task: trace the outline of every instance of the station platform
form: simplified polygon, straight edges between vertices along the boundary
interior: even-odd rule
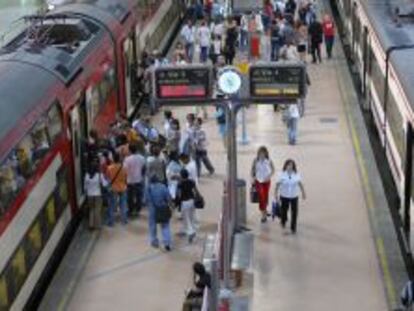
[[[249,144],[238,146],[238,169],[240,177],[248,181],[251,164],[259,147],[263,145],[268,147],[277,172],[281,171],[284,161],[290,157],[296,161],[307,192],[307,200],[300,202],[297,235],[285,233],[277,221],[261,224],[257,205],[248,203],[248,225],[255,237],[254,248],[253,285],[249,297],[249,310],[269,311],[374,310],[392,310],[398,303],[398,291],[407,279],[406,273],[384,194],[344,57],[341,48],[337,45],[335,58],[318,65],[309,64],[308,70],[312,84],[309,89],[305,115],[299,122],[298,144],[294,146],[288,145],[286,131],[281,115],[268,105],[251,106],[246,112]],[[191,244],[176,235],[182,223],[174,217],[173,223],[174,243],[172,253],[151,248],[148,239],[146,214],[125,226],[117,225],[113,228],[105,228],[100,232],[88,232],[84,227],[80,228],[39,309],[44,310],[147,310],[151,311],[180,310],[184,299],[184,291],[192,285],[191,265],[195,261],[200,260],[204,237],[209,233],[215,232],[222,204],[221,197],[226,170],[225,151],[213,114],[215,108],[208,108],[210,119],[204,124],[209,140],[209,154],[216,170],[214,176],[203,176],[200,180],[200,189],[206,200],[206,208],[198,213],[200,229],[195,242]],[[182,123],[193,108],[168,107]],[[162,113],[154,117],[153,123],[160,125]]]

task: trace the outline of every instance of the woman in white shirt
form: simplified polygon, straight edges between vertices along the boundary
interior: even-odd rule
[[[251,175],[258,194],[259,200],[259,209],[262,215],[261,220],[262,223],[266,222],[268,214],[267,210],[269,193],[270,186],[272,177],[274,173],[274,168],[272,160],[269,157],[269,152],[265,146],[262,146],[258,149],[257,156],[253,162],[251,170]]]
[[[98,229],[101,227],[102,219],[102,187],[106,187],[108,183],[103,176],[94,165],[91,165],[88,172],[85,176],[84,181],[84,187],[87,198],[88,208],[88,213],[89,215],[88,220],[90,229]]]
[[[299,192],[303,193],[301,198],[306,199],[305,189],[301,181],[301,178],[297,171],[296,163],[291,159],[289,159],[284,163],[283,170],[279,175],[278,180],[276,185],[275,196],[276,200],[281,204],[281,224],[284,229],[288,218],[287,214],[290,207],[291,213],[291,229],[292,233],[296,233],[298,210]]]

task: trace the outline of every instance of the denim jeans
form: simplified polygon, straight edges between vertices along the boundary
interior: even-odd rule
[[[332,56],[332,52],[334,41],[334,36],[325,36],[325,40],[326,50],[328,58],[331,58]]]
[[[148,206],[149,215],[148,219],[149,223],[149,229],[150,241],[151,245],[158,246],[159,242],[157,232],[157,224],[155,220],[155,208],[151,205]],[[164,246],[171,246],[172,238],[171,240],[170,222],[166,222],[168,223],[158,224],[161,228],[161,232]]]
[[[194,44],[192,43],[186,43],[185,48],[187,56],[189,62],[191,63],[193,59],[194,49]]]
[[[274,61],[278,61],[279,57],[280,45],[278,41],[271,40],[271,60]]]
[[[297,138],[297,134],[298,118],[289,118],[288,123],[287,121],[288,131],[288,138],[289,144],[293,145],[296,144]]]
[[[200,61],[201,63],[205,63],[207,61],[208,57],[208,47],[206,46],[201,46],[200,49]]]
[[[143,187],[141,183],[137,183],[133,184],[129,184],[128,187],[128,205],[129,213],[132,214],[137,214],[140,212],[142,205],[142,197]]]
[[[107,223],[109,226],[113,226],[115,220],[114,216],[118,202],[119,204],[121,215],[121,220],[123,224],[127,224],[127,214],[128,210],[127,205],[127,196],[126,192],[119,192],[121,193],[113,192],[111,191],[109,195],[109,204],[107,216]]]
[[[208,156],[207,150],[196,150],[195,158],[197,169],[198,176],[200,176],[201,172],[201,164],[203,163],[208,171],[211,173],[215,172],[214,171],[214,167],[212,165],[210,160]]]
[[[244,30],[241,30],[240,33],[240,47],[241,51],[246,51],[246,50],[248,46],[248,31]]]

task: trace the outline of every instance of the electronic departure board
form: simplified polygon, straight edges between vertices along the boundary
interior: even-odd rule
[[[205,99],[211,97],[211,86],[212,82],[211,67],[206,66],[188,65],[182,66],[168,66],[157,68],[154,75],[154,86],[155,96],[157,100],[165,100],[171,103],[175,100],[186,100]]]
[[[253,100],[261,100],[265,99],[272,100],[276,102],[289,102],[305,96],[306,92],[306,69],[303,64],[293,63],[266,63],[268,64],[263,64],[251,66],[249,73],[250,87],[250,95]]]

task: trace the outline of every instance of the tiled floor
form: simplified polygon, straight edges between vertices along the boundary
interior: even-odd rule
[[[287,158],[295,158],[307,189],[308,199],[300,204],[298,233],[294,235],[284,233],[277,222],[260,223],[257,206],[248,206],[249,224],[255,234],[254,293],[251,310],[267,311],[332,310],[387,310],[386,300],[363,195],[341,97],[338,88],[334,62],[327,62],[318,66],[309,66],[312,83],[310,90],[305,117],[300,121],[298,146],[289,146],[286,142],[286,132],[279,113],[274,113],[271,106],[250,107],[247,112],[247,122],[250,145],[238,147],[240,177],[248,179],[251,162],[259,145],[266,145],[269,149],[278,172]],[[199,214],[201,229],[197,243],[191,246],[175,236],[175,250],[169,254],[149,248],[146,231],[146,220],[142,219],[125,227],[118,226],[113,229],[104,229],[68,307],[69,310],[179,310],[184,291],[191,283],[190,264],[201,256],[202,235],[215,230],[221,203],[222,183],[225,173],[224,152],[215,121],[211,119],[205,124],[210,140],[210,154],[217,171],[215,176],[201,178],[201,188],[206,198],[207,208]],[[190,108],[177,108],[173,111],[182,121]],[[174,232],[178,231],[179,222],[174,220]]]

